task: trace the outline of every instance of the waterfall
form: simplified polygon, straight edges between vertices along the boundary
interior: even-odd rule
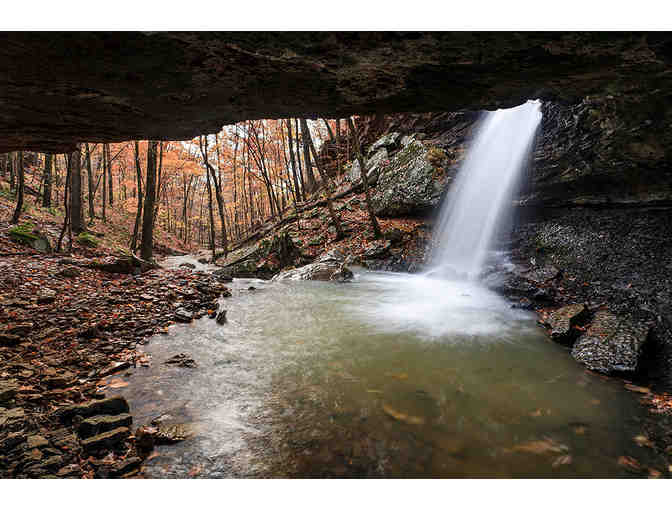
[[[514,108],[488,112],[482,120],[477,133],[442,208],[438,225],[434,235],[435,245],[431,253],[432,267],[430,272],[475,279],[482,271],[487,255],[496,236],[499,221],[511,203],[518,177],[527,160],[535,134],[542,117],[539,100],[533,100]]]

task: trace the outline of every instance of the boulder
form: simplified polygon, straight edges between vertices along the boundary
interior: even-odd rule
[[[397,132],[392,132],[385,135],[380,138],[369,147],[368,152],[370,154],[374,153],[380,149],[383,148],[391,150],[398,146],[399,142],[401,138],[401,133]]]
[[[193,314],[184,308],[180,307],[175,311],[174,315],[174,319],[178,322],[186,323],[190,323],[193,319]]]
[[[354,276],[351,270],[345,266],[344,257],[338,250],[334,249],[327,252],[320,256],[316,262],[294,269],[282,272],[274,277],[272,281],[293,280],[308,280],[331,281],[345,282],[351,280]]]
[[[9,229],[9,237],[14,241],[28,246],[40,252],[47,253],[51,253],[52,249],[49,239],[43,234],[34,228],[33,224],[20,224]]]
[[[562,343],[566,343],[570,342],[578,336],[578,332],[574,326],[579,326],[588,318],[589,314],[588,310],[584,304],[571,304],[560,308],[550,313],[542,323],[550,330],[550,335],[553,340]]]
[[[444,171],[434,167],[429,161],[430,152],[419,141],[412,141],[397,153],[391,161],[380,172],[375,192],[372,196],[372,203],[375,215],[386,217],[425,214],[435,209],[447,184],[451,180]]]
[[[196,368],[197,364],[195,360],[188,355],[184,353],[180,353],[171,357],[163,363],[168,364],[176,365],[178,366],[188,368]]]
[[[595,315],[586,333],[579,338],[574,345],[571,352],[574,358],[592,370],[606,374],[635,374],[640,368],[640,362],[644,347],[650,336],[652,328],[652,324],[626,317],[620,317],[601,309]]]
[[[223,310],[217,314],[216,317],[216,323],[220,325],[226,324],[227,320],[227,316],[226,318],[227,310]]]
[[[366,161],[367,173],[367,180],[370,185],[374,185],[383,166],[385,165],[389,158],[387,150],[382,148],[376,152]],[[350,181],[354,183],[361,181],[361,170],[358,159],[355,159],[352,164],[349,176]]]
[[[106,257],[101,260],[94,260],[88,263],[86,267],[110,273],[125,274],[139,274],[150,270],[159,268],[158,265],[152,262],[143,260],[133,255],[128,256],[114,257]]]

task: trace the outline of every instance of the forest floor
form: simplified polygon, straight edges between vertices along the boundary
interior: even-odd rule
[[[118,398],[106,399],[106,390],[125,386],[124,373],[152,362],[146,355],[139,355],[136,346],[154,334],[167,332],[167,327],[176,322],[186,322],[217,310],[217,296],[229,294],[227,288],[210,275],[183,270],[152,269],[140,274],[114,273],[94,265],[102,257],[127,253],[127,236],[118,225],[98,223],[95,231],[103,234],[97,247],[88,247],[74,241],[71,256],[43,253],[10,239],[8,221],[13,210],[12,203],[3,196],[0,200],[0,378],[0,478],[69,477],[125,477],[138,475],[142,457],[148,451],[139,451],[131,427],[132,418],[125,400]],[[54,246],[63,216],[29,207],[19,222],[30,224],[47,236]]]

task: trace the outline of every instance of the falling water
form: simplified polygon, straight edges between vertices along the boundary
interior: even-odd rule
[[[439,227],[435,236],[436,244],[432,254],[433,266],[432,271],[475,278],[480,274],[493,240],[496,236],[498,224],[510,201],[518,177],[530,151],[535,134],[542,117],[539,100],[533,100],[512,109],[503,109],[488,113],[483,121],[441,212]]]

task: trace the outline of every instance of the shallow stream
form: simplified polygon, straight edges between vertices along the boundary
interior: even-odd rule
[[[195,437],[174,445],[161,446],[145,466],[149,477],[611,477],[628,476],[617,463],[619,455],[634,455],[643,460],[648,452],[633,442],[642,412],[633,395],[623,390],[622,384],[584,371],[562,347],[549,341],[530,313],[512,309],[504,299],[478,286],[419,276],[359,271],[352,283],[236,280],[230,285],[233,296],[220,301],[228,313],[228,324],[218,325],[209,318],[171,327],[168,335],[154,337],[144,348],[152,357],[151,367],[133,370],[127,387],[117,391],[128,397],[137,428],[165,411],[192,425]],[[171,355],[187,352],[199,365],[191,369],[162,364]],[[194,260],[174,256],[167,265]]]

